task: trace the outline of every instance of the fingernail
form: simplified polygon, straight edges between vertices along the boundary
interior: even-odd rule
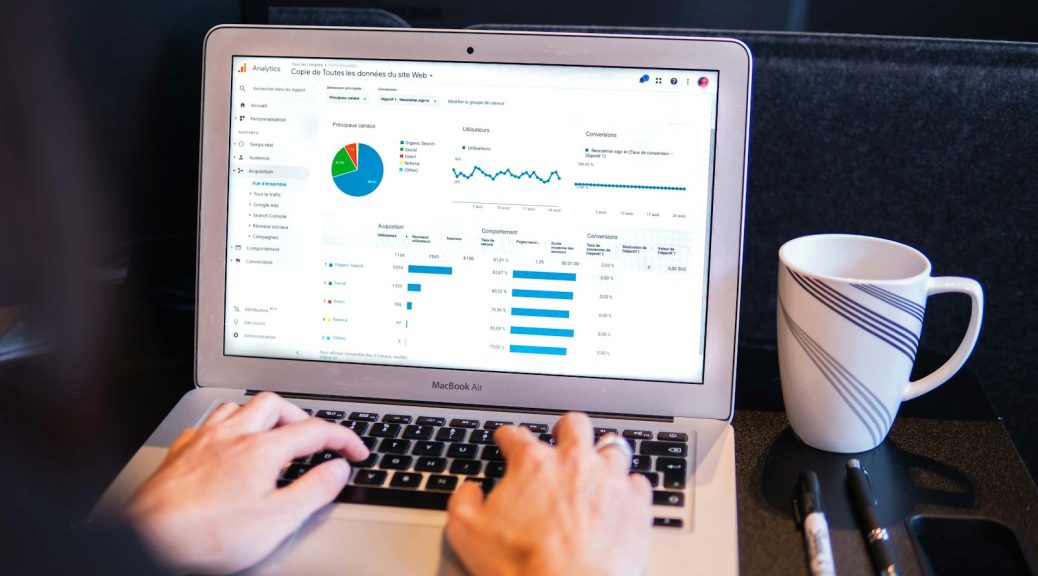
[[[345,483],[348,477],[349,471],[349,464],[343,459],[335,459],[329,467],[329,472],[333,477],[333,478],[341,483]]]

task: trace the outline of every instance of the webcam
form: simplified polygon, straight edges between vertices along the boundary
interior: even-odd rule
[[[466,51],[469,55],[470,53],[470,55],[474,53],[474,48],[470,46],[466,49]]]

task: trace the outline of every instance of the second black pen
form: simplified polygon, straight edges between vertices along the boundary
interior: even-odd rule
[[[858,525],[864,536],[874,569],[874,573],[884,576],[896,576],[898,572],[895,563],[895,555],[888,531],[880,524],[876,508],[878,504],[872,491],[867,472],[862,466],[859,460],[853,458],[847,462],[847,487],[848,493]]]

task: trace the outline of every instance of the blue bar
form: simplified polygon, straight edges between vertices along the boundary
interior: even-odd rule
[[[518,289],[512,289],[512,297],[524,297],[535,298],[554,299],[573,300],[573,292],[534,290]]]
[[[527,346],[523,345],[510,345],[509,352],[514,353],[537,354],[548,355],[565,356],[567,349],[558,347]]]
[[[535,271],[513,270],[513,278],[518,279],[550,280],[571,281],[576,281],[576,273],[543,272]]]
[[[563,329],[532,327],[524,327],[512,326],[510,330],[510,334],[527,335],[549,336],[566,337],[573,337],[575,332],[571,329]]]
[[[408,265],[408,273],[427,274],[452,275],[452,267],[442,266]]]
[[[410,292],[421,292],[421,284],[413,283],[407,285],[407,291]]]
[[[569,318],[569,311],[565,310],[539,309],[527,308],[511,308],[511,316],[549,317],[552,318]]]
[[[409,301],[406,304],[406,309],[408,310],[412,310],[412,307],[413,303]]]

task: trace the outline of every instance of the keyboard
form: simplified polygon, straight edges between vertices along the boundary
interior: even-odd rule
[[[449,496],[464,481],[475,481],[488,494],[506,471],[506,462],[493,441],[493,431],[502,426],[516,424],[525,427],[552,446],[555,442],[547,416],[541,415],[513,420],[486,420],[436,415],[420,415],[303,407],[309,415],[348,427],[359,436],[372,453],[365,461],[351,463],[351,478],[337,498],[336,502],[446,510]],[[688,513],[687,488],[691,478],[689,440],[695,433],[653,429],[647,427],[594,427],[595,440],[607,433],[617,434],[630,444],[633,454],[630,472],[646,476],[653,488],[653,526],[667,528],[683,528]],[[336,452],[325,451],[295,459],[282,470],[278,484],[283,487],[306,473],[310,468],[330,459],[343,457]]]

